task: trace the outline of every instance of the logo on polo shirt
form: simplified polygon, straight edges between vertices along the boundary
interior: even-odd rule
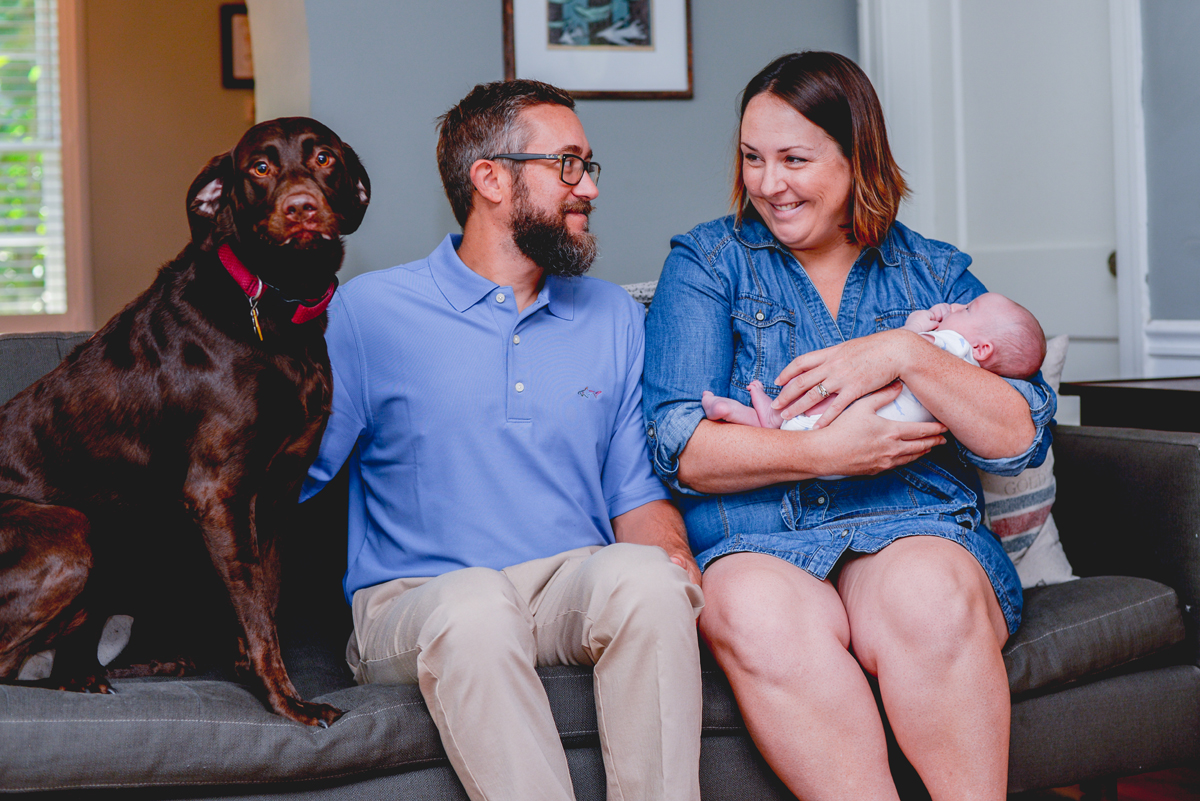
[[[603,390],[594,390],[586,387],[577,393],[580,396],[588,399],[597,400],[602,391]]]

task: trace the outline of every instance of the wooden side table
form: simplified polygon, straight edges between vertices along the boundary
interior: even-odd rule
[[[1167,378],[1078,382],[1065,382],[1061,385],[1060,394],[1080,397],[1080,423],[1088,426],[1127,427],[1171,431],[1200,432],[1200,377]]]

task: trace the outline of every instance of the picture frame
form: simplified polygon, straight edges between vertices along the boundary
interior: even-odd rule
[[[547,82],[565,89],[576,99],[689,99],[693,98],[692,46],[690,0],[503,0],[503,11],[505,79],[528,78]]]
[[[246,4],[231,3],[220,5],[220,25],[222,68],[222,86],[228,89],[253,89],[255,85],[248,13]]]

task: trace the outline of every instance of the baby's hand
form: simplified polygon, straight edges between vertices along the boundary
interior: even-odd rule
[[[919,310],[914,312],[909,315],[903,327],[907,330],[917,333],[922,333],[934,330],[937,328],[941,318],[933,316],[933,309],[929,310]]]
[[[903,328],[918,333],[922,333],[938,329],[946,314],[951,312],[950,304],[940,303],[927,310],[920,310],[910,314]]]

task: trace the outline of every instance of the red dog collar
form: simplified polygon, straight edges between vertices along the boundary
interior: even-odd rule
[[[251,301],[253,308],[268,285],[248,270],[235,255],[228,244],[222,244],[218,250],[220,261]],[[291,320],[295,324],[302,324],[317,317],[326,310],[338,286],[336,277],[323,295],[319,298],[307,300],[286,300],[297,305]]]

